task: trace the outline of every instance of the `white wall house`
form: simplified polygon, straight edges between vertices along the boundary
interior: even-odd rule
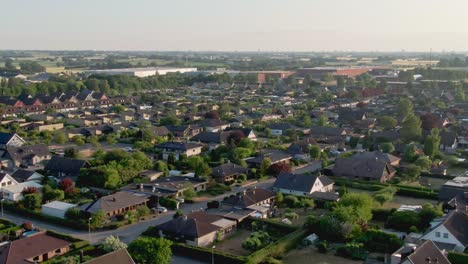
[[[55,201],[42,205],[41,210],[42,213],[48,215],[64,219],[65,218],[65,214],[69,209],[77,207],[77,205],[58,201]]]
[[[4,187],[1,189],[3,196],[4,199],[15,202],[19,201],[23,198],[22,191],[27,188],[33,187],[34,188],[41,189],[42,185],[34,181],[29,181],[27,182],[19,183],[17,184]]]
[[[463,212],[453,211],[446,218],[443,222],[436,226],[431,230],[427,233],[421,237],[421,240],[431,240],[437,242],[454,245],[454,251],[463,252],[467,246],[460,236],[460,233],[463,237],[463,232],[468,224],[468,219]],[[457,220],[454,219],[457,218]]]

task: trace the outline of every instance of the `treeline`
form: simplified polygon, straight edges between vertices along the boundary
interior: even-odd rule
[[[452,57],[448,58],[441,58],[437,66],[440,67],[468,67],[468,57]]]
[[[55,76],[51,77],[49,81],[45,82],[26,84],[23,80],[16,78],[2,79],[0,82],[0,95],[5,96],[17,96],[21,94],[29,94],[33,96],[37,94],[50,94],[58,92],[62,92],[73,91],[78,92],[86,89],[105,93],[109,95],[129,95],[136,94],[144,90],[174,88],[184,86],[189,86],[196,82],[216,82],[220,83],[245,82],[256,82],[256,75],[240,75],[233,77],[227,74],[218,74],[206,76],[188,76],[177,73],[159,76],[153,76],[142,78],[125,75],[93,75],[83,78],[78,75],[72,75],[67,77]]]
[[[417,68],[413,70],[400,71],[399,76],[400,79],[406,81],[413,81],[413,75],[422,75],[424,80],[462,80],[466,78],[467,74],[465,71],[459,70],[431,69],[433,68]]]

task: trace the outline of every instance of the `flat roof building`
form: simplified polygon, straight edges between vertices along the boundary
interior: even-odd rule
[[[86,71],[85,73],[90,75],[93,74],[121,75],[127,75],[139,77],[145,77],[157,75],[165,75],[168,73],[181,73],[196,72],[197,68],[175,68],[169,67],[147,67],[143,68],[132,68],[114,69],[94,70]]]

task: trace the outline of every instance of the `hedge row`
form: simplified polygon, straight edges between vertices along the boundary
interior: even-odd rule
[[[290,250],[296,247],[308,234],[306,230],[296,230],[295,232],[291,233],[280,239],[274,243],[266,247],[251,254],[247,259],[247,264],[255,264],[262,263],[266,258],[271,257],[278,257],[282,256]]]
[[[178,206],[178,201],[174,199],[170,198],[160,197],[159,200],[159,204],[162,206],[167,208],[171,210],[176,210]]]
[[[468,254],[464,253],[453,252],[449,252],[448,254],[448,258],[451,263],[454,264],[464,264],[468,263]]]
[[[423,187],[410,186],[398,184],[394,185],[382,183],[364,181],[360,180],[351,180],[334,178],[335,184],[338,186],[344,186],[352,188],[361,189],[371,191],[377,191],[382,189],[388,186],[393,186],[397,188],[397,195],[405,196],[409,197],[429,199],[438,200],[438,191]]]
[[[288,234],[298,230],[299,227],[294,225],[290,225],[280,222],[268,219],[250,217],[246,219],[245,218],[244,223],[248,225],[254,222],[260,223],[268,227],[276,230],[281,233]]]
[[[217,251],[210,248],[206,248],[187,245],[182,243],[176,243],[174,242],[171,247],[172,251],[174,255],[187,256],[191,257],[189,259],[194,259],[203,262],[211,263],[213,257],[215,263],[232,264],[242,264],[246,262],[246,257],[230,254],[223,252]]]
[[[79,230],[87,230],[88,228],[87,224],[83,222],[73,221],[74,220],[64,219],[60,218],[43,214],[42,213],[26,209],[22,209],[18,207],[14,204],[8,203],[4,203],[4,209],[8,211],[12,212],[18,215],[39,220],[66,227]]]

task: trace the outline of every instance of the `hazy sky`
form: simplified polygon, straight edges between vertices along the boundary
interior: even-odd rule
[[[318,51],[342,50],[347,51],[398,51],[404,49],[408,51],[426,51],[431,48],[435,51],[468,50],[468,0],[165,0],[0,0],[0,49],[88,49],[111,50],[225,50]]]

